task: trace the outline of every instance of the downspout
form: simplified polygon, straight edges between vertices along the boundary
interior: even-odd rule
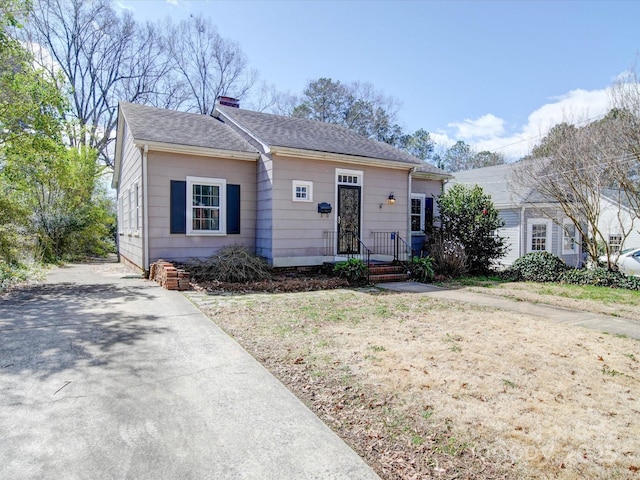
[[[524,204],[521,208],[520,230],[519,249],[518,248],[519,253],[518,258],[524,255],[526,251],[525,246],[527,242],[527,230],[523,227],[525,227],[525,207]]]
[[[149,261],[148,220],[148,183],[147,179],[148,161],[148,146],[146,143],[143,148],[142,169],[142,180],[143,206],[142,204],[143,212],[143,253],[143,268],[146,272],[150,269]]]
[[[413,258],[413,241],[411,237],[411,213],[412,191],[412,176],[416,169],[416,167],[412,167],[409,171],[408,176],[408,195],[406,215],[406,222],[407,242],[411,249],[411,255]]]

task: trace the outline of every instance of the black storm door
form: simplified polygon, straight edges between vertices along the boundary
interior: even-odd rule
[[[338,223],[337,227],[338,235],[338,254],[356,254],[360,253],[360,245],[359,241],[360,235],[360,206],[361,188],[357,186],[338,185],[338,214],[337,219]]]

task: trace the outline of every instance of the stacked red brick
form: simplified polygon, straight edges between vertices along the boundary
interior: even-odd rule
[[[189,274],[184,270],[175,268],[173,264],[164,260],[159,260],[151,265],[149,278],[155,281],[167,290],[189,290]]]

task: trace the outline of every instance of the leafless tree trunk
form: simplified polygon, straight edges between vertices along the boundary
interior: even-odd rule
[[[70,141],[76,144],[88,145],[96,148],[105,164],[112,166],[112,154],[109,150],[116,121],[118,100],[137,101],[144,103],[170,102],[171,94],[160,95],[159,86],[167,72],[166,61],[162,58],[158,36],[153,26],[140,27],[128,13],[120,16],[112,9],[110,0],[98,0],[89,2],[82,0],[36,0],[23,33],[26,41],[30,42],[38,63],[54,78],[61,90],[69,90],[71,111],[76,125],[70,133]]]
[[[246,58],[237,43],[222,38],[211,21],[200,16],[193,16],[175,25],[167,22],[166,29],[165,45],[172,61],[172,65],[181,79],[182,85],[188,93],[186,102],[183,106],[186,110],[211,115],[215,108],[215,103],[218,96],[230,96],[240,99],[250,90],[256,80],[256,73],[248,69]]]

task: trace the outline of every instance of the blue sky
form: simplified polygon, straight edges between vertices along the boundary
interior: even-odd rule
[[[299,95],[310,80],[327,77],[344,82],[369,82],[378,90],[397,99],[400,104],[397,120],[409,133],[423,127],[443,146],[462,139],[479,150],[487,149],[499,151],[512,158],[525,154],[550,127],[564,119],[576,122],[589,118],[596,118],[606,112],[608,98],[606,90],[617,77],[634,66],[640,52],[640,2],[632,1],[336,1],[186,1],[119,0],[118,6],[132,10],[138,20],[163,20],[169,15],[175,22],[197,12],[210,17],[223,37],[236,41],[247,56],[251,68],[257,70],[261,79],[283,91]]]

